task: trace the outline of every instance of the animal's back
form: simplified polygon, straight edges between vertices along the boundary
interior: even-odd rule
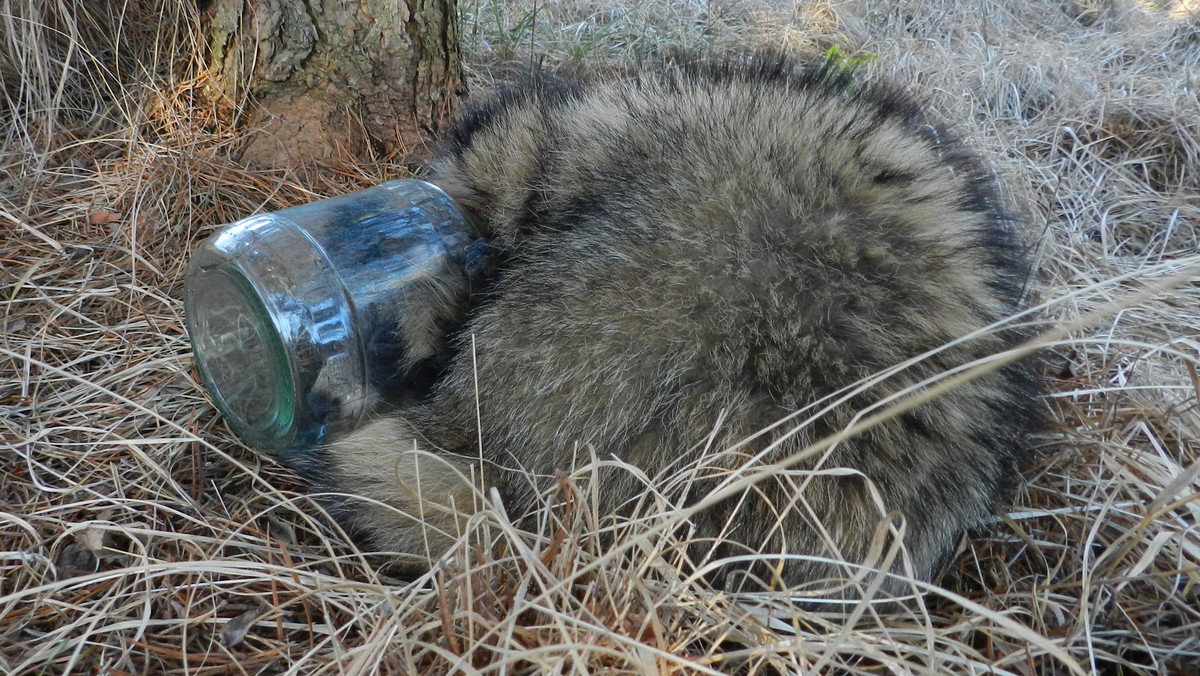
[[[829,68],[796,72],[778,64],[676,68],[628,79],[552,87],[531,83],[466,116],[431,178],[476,211],[499,257],[499,272],[461,330],[444,376],[425,404],[397,412],[326,451],[331,487],[381,500],[420,517],[406,520],[385,509],[348,502],[337,505],[343,519],[383,549],[426,554],[428,525],[452,531],[456,520],[440,507],[469,512],[470,497],[456,472],[468,474],[482,444],[484,482],[500,486],[512,517],[527,513],[548,478],[577,464],[580,443],[636,466],[649,476],[674,471],[703,452],[741,446],[717,463],[775,462],[852,423],[859,414],[961,366],[1008,349],[1022,337],[1016,331],[993,331],[953,344],[1015,311],[1025,273],[1012,220],[999,204],[992,175],[957,140],[928,121],[917,106],[892,90],[857,84]],[[859,474],[770,475],[745,492],[695,516],[695,537],[728,539],[719,554],[755,552],[863,560],[887,511],[906,517],[906,543],[917,575],[928,579],[941,568],[961,533],[986,515],[1019,461],[1026,434],[1036,425],[1035,388],[1027,365],[1004,368],[842,442],[798,468],[850,468]],[[791,558],[773,573],[777,560],[750,572],[794,585],[843,572],[829,566]],[[600,508],[611,513],[641,496],[644,487],[615,470],[601,473]],[[926,353],[933,353],[857,393],[845,389]],[[450,465],[436,469],[406,453],[415,447],[440,452]],[[692,488],[691,502],[721,481],[719,473]],[[816,405],[794,420],[754,436],[789,414]]]

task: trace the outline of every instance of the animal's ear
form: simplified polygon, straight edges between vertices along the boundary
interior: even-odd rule
[[[467,182],[462,174],[447,168],[426,178],[429,182],[434,184],[441,189],[454,200],[466,218],[473,232],[480,237],[488,236],[486,222],[483,216],[485,206],[485,196],[481,194]]]

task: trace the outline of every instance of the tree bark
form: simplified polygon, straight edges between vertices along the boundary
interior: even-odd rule
[[[433,137],[443,127],[463,89],[460,62],[456,0],[213,0],[206,11],[210,66],[207,92],[239,115],[248,112],[248,123],[259,130],[243,150],[242,161],[259,166],[287,166],[324,160],[344,152],[359,156],[368,150],[416,155],[426,154],[425,138]]]

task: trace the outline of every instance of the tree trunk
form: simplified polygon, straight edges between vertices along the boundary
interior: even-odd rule
[[[416,155],[428,153],[424,140],[441,130],[462,91],[456,0],[213,0],[206,12],[210,65],[208,93],[238,113],[249,112],[249,125],[262,130],[251,138],[241,157],[248,164],[272,167],[318,162],[344,152],[358,157],[368,150]]]

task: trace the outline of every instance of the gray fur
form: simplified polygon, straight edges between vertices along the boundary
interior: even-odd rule
[[[444,374],[426,401],[391,414],[321,452],[323,487],[379,500],[416,517],[350,499],[333,505],[340,519],[379,549],[437,558],[472,507],[477,447],[482,440],[482,482],[500,489],[512,519],[527,516],[556,472],[574,468],[581,444],[591,444],[600,457],[616,456],[654,477],[708,449],[730,448],[787,415],[862,379],[969,334],[1015,312],[1025,270],[1012,217],[1001,207],[990,172],[906,97],[888,88],[865,85],[827,68],[800,71],[764,61],[674,68],[587,83],[529,84],[502,94],[464,117],[430,179],[472,206],[499,256],[499,274],[471,310]],[[852,468],[871,480],[885,504],[880,510],[860,476],[821,476],[804,485],[794,477],[777,475],[693,518],[694,538],[732,537],[717,556],[755,551],[864,559],[889,511],[904,516],[907,549],[919,578],[932,579],[947,562],[963,532],[985,519],[1015,473],[1029,432],[1038,426],[1036,387],[1029,365],[1012,365],[838,445],[821,466]],[[1023,337],[1008,329],[948,348],[859,394],[801,430],[785,424],[742,445],[743,459],[782,439],[766,462],[788,456],[849,424],[860,411],[939,373],[1008,349]],[[846,573],[833,566],[793,561],[749,570],[762,584],[798,585]],[[601,511],[618,512],[645,489],[617,472],[601,475]],[[692,501],[717,484],[714,478],[692,488]],[[741,586],[741,577],[716,577],[717,584]]]

